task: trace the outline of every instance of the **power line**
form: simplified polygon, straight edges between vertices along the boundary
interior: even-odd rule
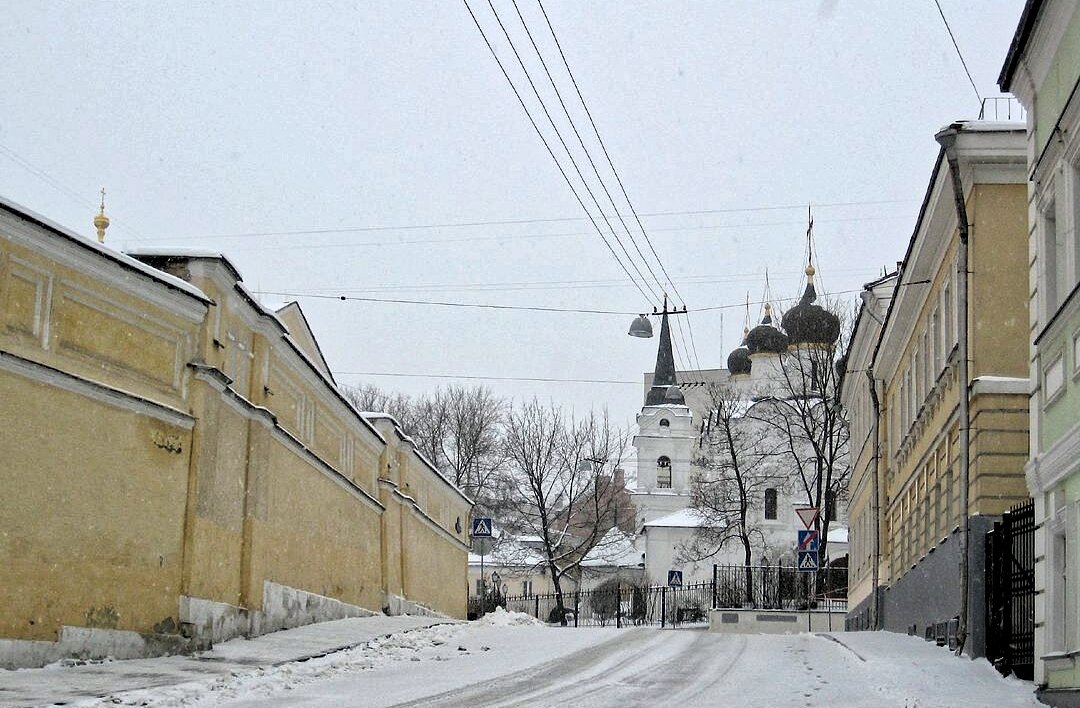
[[[578,231],[547,234],[512,234],[493,236],[467,236],[447,238],[406,239],[335,243],[308,243],[279,246],[262,246],[260,250],[269,251],[300,250],[314,250],[348,248],[420,245],[454,244],[463,242],[510,241],[590,236],[593,232],[582,232]],[[785,221],[738,224],[716,224],[652,229],[652,233],[742,229],[746,230],[770,227],[798,225],[805,223],[800,221]],[[898,215],[894,216],[850,217],[815,221],[818,223],[870,222],[893,220],[910,220],[910,215]],[[212,236],[186,237],[186,240],[212,239]],[[264,237],[284,234],[266,233],[250,235]],[[300,233],[291,231],[289,235],[297,235]],[[137,242],[145,239],[128,239]]]
[[[548,153],[552,158],[564,180],[584,212],[616,261],[646,299],[649,301],[649,297],[637,283],[605,237],[566,173],[547,140],[544,136],[524,101],[522,97],[479,22],[467,0],[462,0],[485,43],[511,88],[528,119]]]
[[[330,291],[342,294],[354,294],[407,291],[413,292],[446,291],[512,291],[538,289],[564,289],[593,288],[630,285],[622,278],[593,280],[545,280],[523,281],[500,281],[485,283],[431,283],[415,285],[377,285],[368,287],[326,286],[319,288],[292,288],[291,292],[311,294],[326,294]],[[730,273],[720,277],[709,275],[687,276],[683,279],[684,283],[700,285],[728,283],[760,280],[763,274],[756,272]],[[837,274],[853,274],[876,275],[876,269],[850,268],[830,271]],[[801,275],[803,271],[783,271],[783,275]]]
[[[560,143],[584,188],[599,213],[603,215],[603,208],[589,184],[542,97],[517,48],[495,7],[492,0],[488,0],[488,4],[497,22],[541,109]],[[654,291],[609,220],[604,220],[610,234],[620,246],[626,258],[654,298],[660,300]],[[571,126],[576,134],[578,132],[571,119]],[[585,149],[586,157],[591,161],[589,153]],[[601,179],[601,186],[605,188]]]
[[[85,199],[76,191],[58,180],[42,169],[35,166],[27,159],[4,144],[0,143],[0,153],[19,166],[69,198],[76,203],[88,208],[92,212],[98,209],[98,205]],[[110,217],[110,223],[139,238],[139,233],[128,225],[125,221]]]
[[[299,229],[188,235],[131,239],[142,242],[168,241],[177,239],[192,240],[253,238],[258,237],[401,231],[428,230],[573,222],[590,220],[590,215],[585,217],[557,217],[522,219],[431,223],[404,225],[366,225],[331,227],[315,227]],[[673,211],[641,212],[640,217],[703,216],[721,214],[750,213],[804,209],[805,204],[799,204]],[[839,208],[855,206],[871,206],[891,204],[915,203],[920,200],[908,199],[815,203],[815,208]],[[770,226],[796,224],[801,222],[776,222],[759,225]],[[865,217],[865,220],[896,218],[910,218],[906,217]],[[738,228],[740,225],[722,225],[715,228]],[[602,213],[601,218],[608,220],[616,217]],[[829,221],[841,221],[858,219],[835,219]],[[654,229],[654,231],[675,230],[679,229]],[[713,228],[708,226],[684,228]],[[383,242],[376,242],[372,245],[379,245]]]
[[[377,376],[415,378],[431,378],[492,381],[509,381],[555,383],[606,384],[630,385],[643,386],[643,381],[595,379],[556,378],[540,377],[510,377],[446,374],[429,374],[394,372],[369,372],[347,371],[333,371],[334,375]]]
[[[512,0],[516,13],[537,56],[567,120],[579,143],[608,201],[641,260],[645,265],[651,276],[663,290],[663,285],[645,256],[619,209],[596,165],[591,153],[585,143],[555,81],[524,17],[516,0]],[[599,133],[595,131],[595,124],[594,131],[599,141]],[[614,167],[608,159],[609,164],[614,172]],[[580,99],[580,90],[578,94]]]
[[[970,71],[959,47],[950,25],[944,13],[939,0],[934,0],[936,6],[960,60],[969,81],[976,95],[981,107],[982,104],[982,98],[973,79]]]
[[[639,314],[638,312],[580,308],[564,308],[537,306],[504,305],[487,303],[467,303],[448,301],[418,300],[393,298],[381,298],[280,291],[255,290],[255,294],[283,297],[393,304],[405,304],[412,305],[523,311],[631,316]],[[761,305],[767,301],[763,300],[758,302],[741,303],[703,307],[690,310],[687,312],[702,312],[744,307],[746,305]],[[767,302],[785,302],[799,300],[797,296],[786,298],[772,298]],[[860,289],[838,291],[830,294],[836,295],[860,292]]]
[[[685,299],[677,288],[655,248],[632,201],[602,137],[592,113],[589,108],[548,15],[541,0],[536,0],[560,57],[603,154],[625,201],[631,212],[642,235],[674,295],[686,306]],[[686,328],[690,335],[690,347],[687,346],[686,338],[681,321],[676,318],[676,328],[688,360],[692,357],[697,368],[701,368],[693,336],[689,314],[686,313]],[[619,219],[653,278],[666,290],[642,253],[636,239],[624,219],[620,215]],[[545,62],[541,55],[541,63],[569,119],[573,122]],[[540,51],[532,37],[516,0],[512,0],[519,17],[538,55]],[[604,190],[617,214],[619,210],[604,184]],[[590,163],[603,185],[603,181],[590,156]]]
[[[592,309],[574,308],[562,308],[538,306],[521,306],[480,303],[463,303],[459,302],[403,299],[320,294],[274,291],[256,290],[255,294],[302,298],[397,304],[424,305],[433,306],[467,308],[569,313],[635,316],[637,312]]]

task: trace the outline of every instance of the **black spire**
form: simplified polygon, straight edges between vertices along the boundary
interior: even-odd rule
[[[673,394],[677,392],[681,395],[677,388],[676,374],[668,318],[667,302],[665,297],[664,308],[662,315],[659,345],[652,386],[646,396],[645,405],[660,405],[666,402],[670,403],[675,402],[668,395],[670,387],[676,387]]]

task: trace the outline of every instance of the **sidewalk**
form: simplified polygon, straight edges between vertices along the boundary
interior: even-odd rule
[[[457,621],[430,617],[376,615],[371,617],[344,619],[285,630],[250,639],[236,639],[216,645],[213,650],[192,656],[176,656],[97,663],[74,666],[53,665],[42,669],[0,670],[0,708],[63,704],[133,690],[170,686],[195,681],[208,681],[237,672],[251,671],[259,667],[299,661],[364,644],[379,637],[411,629]]]

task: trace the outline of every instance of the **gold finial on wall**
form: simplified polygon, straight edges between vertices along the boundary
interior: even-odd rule
[[[108,227],[110,223],[109,219],[106,215],[104,209],[105,189],[101,188],[101,195],[100,212],[93,218],[93,224],[96,230],[99,243],[104,243],[105,237],[105,231]]]

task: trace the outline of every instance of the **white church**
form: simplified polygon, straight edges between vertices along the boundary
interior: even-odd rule
[[[712,580],[712,565],[742,565],[744,557],[741,543],[724,544],[714,556],[697,562],[687,559],[685,549],[706,519],[691,506],[692,477],[699,472],[700,442],[711,413],[711,397],[705,393],[710,384],[726,384],[745,398],[747,408],[772,405],[786,391],[781,382],[784,362],[808,347],[834,347],[841,331],[838,317],[815,303],[814,267],[806,266],[806,286],[800,302],[783,314],[781,327],[775,325],[770,304],[766,304],[761,324],[745,332],[743,344],[728,356],[726,369],[677,372],[674,362],[666,303],[662,313],[656,365],[651,381],[647,376],[645,402],[637,418],[637,433],[632,441],[636,458],[636,486],[629,494],[636,513],[636,546],[643,559],[650,584],[665,584],[670,570],[681,570],[684,583]],[[790,483],[763,490],[750,512],[759,537],[753,561],[789,565],[794,562],[797,530],[803,528],[794,508],[808,506],[805,492],[798,491],[792,469]],[[840,502],[829,532],[828,556],[833,560],[847,555],[846,510]],[[651,336],[651,324],[634,323],[649,333],[637,336]]]

